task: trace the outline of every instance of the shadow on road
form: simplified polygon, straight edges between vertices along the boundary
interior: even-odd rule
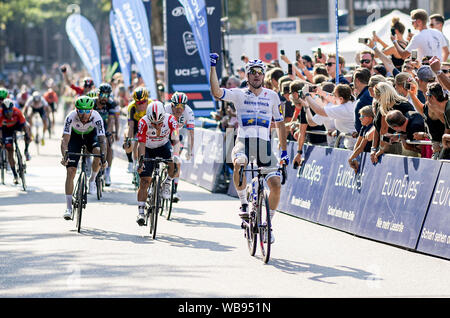
[[[295,274],[300,272],[307,273],[316,274],[308,279],[315,281],[323,283],[330,284],[337,284],[324,279],[339,277],[352,277],[356,279],[369,281],[373,282],[383,280],[374,276],[375,274],[363,270],[345,266],[340,266],[332,267],[322,266],[315,264],[293,261],[282,259],[270,259],[268,265],[271,265],[280,270],[286,273]]]
[[[196,249],[204,249],[217,252],[228,252],[235,249],[237,247],[231,246],[222,245],[217,242],[197,239],[193,238],[183,237],[161,233],[162,234],[158,234],[156,239],[158,242],[167,243],[172,246],[179,247],[188,247]]]

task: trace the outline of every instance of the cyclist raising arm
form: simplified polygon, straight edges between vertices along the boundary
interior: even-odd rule
[[[65,189],[67,208],[64,214],[64,219],[70,220],[72,215],[72,204],[73,182],[80,157],[78,156],[69,156],[66,162],[65,155],[66,151],[80,153],[83,145],[85,145],[90,153],[106,155],[106,148],[105,131],[102,118],[98,112],[93,110],[94,104],[94,100],[86,96],[79,96],[74,104],[76,109],[70,112],[65,119],[62,139],[61,142],[61,153],[63,157],[61,164],[67,167],[66,176]],[[96,193],[95,179],[100,168],[99,159],[97,156],[93,161],[91,176],[89,182],[89,193],[92,194]],[[103,159],[102,164],[105,169],[108,163]]]
[[[174,159],[178,158],[180,149],[179,138],[178,125],[175,117],[165,112],[163,104],[157,100],[149,104],[145,115],[139,121],[138,133],[137,136],[139,144],[138,149],[138,155],[140,159],[146,158],[154,158],[159,157],[165,159],[170,159],[174,155]],[[147,197],[148,189],[151,183],[154,162],[148,162],[139,166],[138,170],[140,177],[140,182],[137,196],[138,204],[138,213],[137,222],[141,227],[145,222],[144,212],[145,202]],[[161,194],[164,199],[169,199],[170,195],[170,190],[172,179],[175,174],[175,167],[174,162],[168,163],[169,169],[168,173],[169,175],[162,185],[162,189]],[[173,148],[170,139],[174,143]],[[143,162],[140,160],[140,164]]]
[[[271,139],[270,125],[273,117],[277,129],[281,150],[281,160],[288,164],[289,160],[286,149],[286,132],[284,126],[283,117],[279,109],[281,102],[276,92],[263,87],[265,64],[260,60],[250,60],[245,67],[248,83],[248,87],[240,89],[239,88],[229,89],[220,88],[215,66],[219,57],[216,53],[210,54],[211,67],[210,78],[211,92],[215,98],[234,103],[236,109],[239,126],[237,140],[232,152],[232,158],[234,167],[233,180],[242,205],[240,214],[241,218],[248,218],[248,203],[246,195],[246,183],[245,176],[241,186],[239,186],[239,167],[248,165],[249,155],[256,156],[258,167],[276,165],[276,160],[271,153],[270,139]],[[281,186],[279,173],[275,172],[267,175],[267,183],[270,189],[269,204],[272,217],[279,203]]]

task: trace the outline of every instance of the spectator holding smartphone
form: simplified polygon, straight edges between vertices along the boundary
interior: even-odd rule
[[[428,14],[424,9],[417,9],[410,12],[412,26],[420,32],[413,36],[408,46],[404,49],[401,47],[396,37],[391,35],[391,39],[399,55],[404,59],[408,58],[411,54],[412,50],[418,49],[418,58],[420,62],[424,56],[437,56],[442,62],[444,57],[448,57],[449,49],[444,37],[442,33],[437,30],[427,28]]]

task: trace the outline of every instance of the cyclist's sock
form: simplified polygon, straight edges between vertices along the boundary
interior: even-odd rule
[[[112,167],[108,166],[105,171],[106,175],[109,176],[110,176],[110,172],[111,168]]]
[[[270,214],[269,212],[270,216],[271,221],[272,220],[275,214],[276,210],[274,210],[270,209]]]
[[[178,192],[177,191],[178,183],[179,178],[175,178],[174,181],[174,193]]]
[[[144,214],[145,202],[146,201],[138,201],[138,208],[139,214]]]
[[[246,189],[245,188],[242,190],[237,190],[237,193],[241,202],[241,204],[248,204],[247,197]]]
[[[131,151],[130,153],[126,153],[128,159],[129,160],[127,161],[132,163],[133,162],[132,153]]]
[[[89,180],[89,182],[94,182],[96,177],[98,173],[99,172],[96,172],[92,171],[91,176]]]
[[[67,209],[72,210],[72,195],[66,195],[66,199]]]

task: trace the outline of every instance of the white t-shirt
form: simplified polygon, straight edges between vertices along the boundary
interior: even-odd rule
[[[337,105],[328,105],[324,107],[324,111],[326,112],[327,116],[335,120],[335,126],[338,131],[342,133],[351,133],[355,131],[355,114],[354,112],[355,102],[349,101],[343,104]],[[347,149],[352,149],[355,142],[354,138],[348,137],[344,139],[344,144]]]
[[[448,46],[446,40],[444,36],[440,31],[433,29],[427,28],[418,33],[419,34],[414,35],[411,41],[405,49],[406,51],[411,52],[417,49],[418,53],[418,60],[421,61],[424,56],[437,56],[442,62],[442,49]]]
[[[312,118],[313,121],[318,125],[324,125],[327,130],[328,131],[332,131],[336,129],[335,124],[335,120],[329,117],[324,116],[317,114],[315,114]],[[332,136],[327,135],[327,141],[329,146],[334,146],[335,137],[330,137]],[[326,105],[334,105],[330,103]]]
[[[245,138],[249,137],[258,138],[269,141],[270,139],[270,126],[272,119],[276,122],[284,121],[280,109],[281,102],[277,93],[272,90],[263,87],[261,93],[257,96],[247,88],[234,88],[232,89],[224,89],[224,93],[221,99],[233,103],[235,107],[237,115],[237,119],[239,124],[238,133],[238,138]]]

